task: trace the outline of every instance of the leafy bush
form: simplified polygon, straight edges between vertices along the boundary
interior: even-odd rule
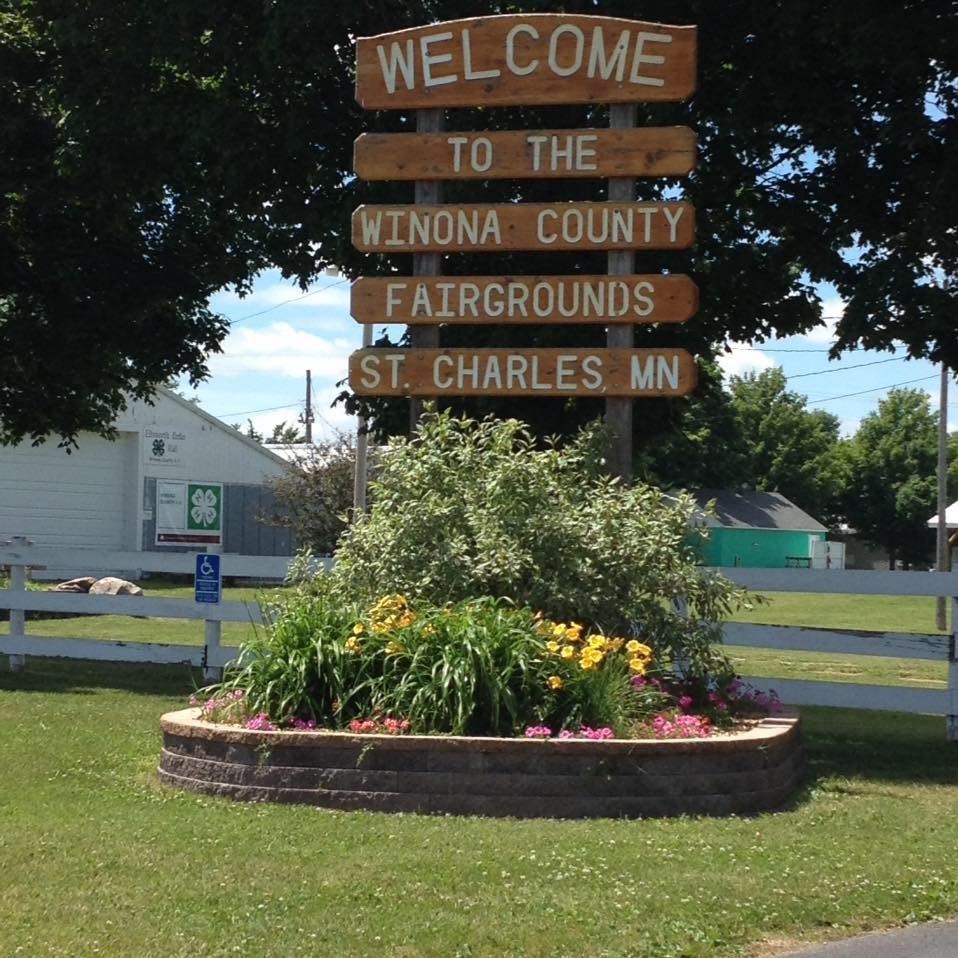
[[[272,480],[270,484],[279,508],[276,514],[265,517],[270,524],[286,526],[292,529],[298,543],[320,555],[330,555],[346,525],[346,518],[353,505],[353,483],[356,451],[353,437],[339,432],[330,440],[320,440],[301,452],[296,452],[283,475]]]
[[[341,593],[368,604],[384,592],[400,593],[439,605],[483,596],[508,598],[518,605],[539,609],[556,621],[575,619],[607,632],[637,636],[690,674],[705,675],[729,669],[714,647],[721,634],[716,623],[741,602],[744,592],[725,579],[698,568],[696,505],[685,493],[672,497],[648,486],[625,487],[603,474],[604,434],[597,428],[586,429],[568,445],[538,448],[530,431],[520,421],[488,419],[480,422],[430,410],[411,439],[393,440],[372,486],[374,507],[346,530],[339,544],[333,576]]]

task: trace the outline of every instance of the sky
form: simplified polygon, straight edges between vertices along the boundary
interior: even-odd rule
[[[221,354],[209,357],[210,379],[194,388],[184,380],[178,387],[185,396],[197,399],[204,410],[230,424],[251,422],[259,432],[269,434],[276,423],[294,424],[305,411],[306,369],[312,373],[315,438],[329,438],[336,432],[356,431],[355,420],[331,403],[340,390],[335,384],[346,377],[348,355],[361,345],[362,327],[349,317],[349,281],[339,276],[321,276],[305,292],[272,270],[260,275],[251,293],[243,298],[224,290],[211,298],[211,308],[232,322]],[[788,388],[807,397],[809,408],[828,410],[840,419],[842,435],[853,435],[861,419],[876,409],[880,398],[894,385],[926,390],[938,408],[939,369],[927,361],[906,360],[904,353],[849,351],[837,362],[827,356],[834,320],[841,315],[843,304],[833,292],[823,288],[824,315],[832,322],[806,335],[773,340],[755,346],[737,345],[721,360],[726,376],[781,366],[788,380]],[[958,427],[958,391],[953,388],[949,410],[949,429]]]

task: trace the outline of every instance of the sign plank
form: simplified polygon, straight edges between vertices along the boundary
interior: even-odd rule
[[[365,252],[549,251],[587,249],[600,250],[642,248],[652,249],[687,248],[693,243],[695,231],[694,209],[686,203],[639,203],[581,202],[577,203],[527,204],[398,205],[360,206],[352,215],[352,239],[354,247]]]
[[[626,324],[683,323],[697,312],[698,289],[690,278],[676,273],[616,276],[588,275],[556,276],[471,276],[432,278],[395,276],[357,279],[351,286],[350,311],[353,318],[361,324],[451,325],[514,324]]]
[[[696,136],[689,127],[551,130],[451,133],[434,135],[377,133],[359,135],[354,144],[354,171],[362,180],[390,180],[450,179],[457,180],[572,178],[682,176],[694,170],[696,159]]]
[[[350,356],[349,386],[357,395],[438,397],[470,395],[544,397],[577,396],[603,398],[610,396],[633,397],[677,396],[689,394],[697,383],[697,368],[691,355],[683,349],[541,349],[537,350],[503,349],[401,350],[376,348],[359,350]]]
[[[678,101],[691,97],[696,83],[696,28],[606,17],[558,14],[516,14],[451,21],[358,39],[356,54],[356,99],[364,109],[397,109],[475,106]]]

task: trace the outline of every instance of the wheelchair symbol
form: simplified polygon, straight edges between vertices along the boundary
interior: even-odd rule
[[[205,577],[213,576],[215,571],[214,567],[210,562],[208,558],[204,557],[200,565],[200,572]]]

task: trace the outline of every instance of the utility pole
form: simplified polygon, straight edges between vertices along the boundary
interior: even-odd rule
[[[948,366],[943,362],[941,368],[939,407],[937,479],[937,502],[938,516],[936,541],[937,547],[937,571],[942,572],[950,571],[950,545],[946,518],[947,508],[947,476],[948,472],[947,449],[948,431],[947,427],[948,391]],[[936,628],[942,632],[947,628],[947,598],[939,595],[936,605]]]
[[[306,397],[304,418],[303,419],[305,427],[305,440],[308,445],[312,445],[312,426],[313,420],[312,397],[311,370],[306,369]]]

